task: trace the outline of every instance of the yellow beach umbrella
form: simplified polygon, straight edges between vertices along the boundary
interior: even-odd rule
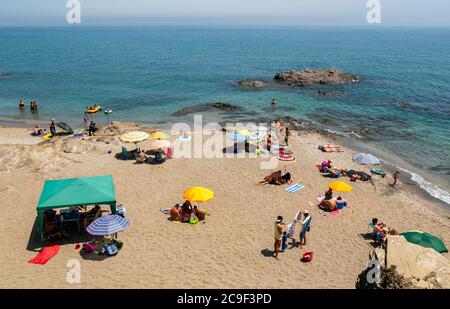
[[[151,136],[152,138],[157,139],[166,139],[168,138],[167,134],[166,134],[163,132],[158,131],[151,134]]]
[[[149,138],[149,134],[145,132],[139,131],[131,131],[120,136],[120,140],[123,142],[128,143],[135,143],[135,144],[146,140]]]
[[[214,192],[206,188],[202,187],[193,187],[186,190],[183,195],[184,199],[188,200],[192,202],[206,202],[214,198]]]
[[[149,149],[156,149],[167,148],[171,146],[171,142],[167,140],[165,140],[155,139],[157,140],[153,140],[150,142]]]
[[[344,182],[339,181],[335,181],[335,182],[330,183],[329,188],[335,191],[340,192],[348,192],[352,190],[352,186]]]

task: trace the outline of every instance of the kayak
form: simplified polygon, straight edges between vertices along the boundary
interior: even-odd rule
[[[91,108],[91,107],[87,109],[87,113],[96,113],[102,109],[101,106],[96,106],[95,108]]]

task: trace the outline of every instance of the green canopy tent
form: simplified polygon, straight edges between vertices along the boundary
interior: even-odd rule
[[[83,205],[110,205],[112,214],[116,214],[116,199],[114,185],[112,176],[94,176],[96,177],[76,178],[53,180],[47,180],[44,185],[37,207],[37,223],[39,234],[42,238],[43,222],[43,216],[44,212],[50,209],[67,208],[67,207]]]

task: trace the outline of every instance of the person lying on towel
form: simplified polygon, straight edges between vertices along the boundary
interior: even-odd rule
[[[281,185],[292,182],[291,178],[291,174],[289,172],[284,175],[282,175],[280,170],[275,172],[270,175],[265,177],[264,180],[259,183],[261,185],[271,184],[274,185]]]

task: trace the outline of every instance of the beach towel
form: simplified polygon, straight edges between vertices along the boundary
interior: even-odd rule
[[[28,263],[35,264],[43,265],[45,264],[51,259],[59,252],[60,246],[56,244],[52,244],[54,245],[48,245],[32,259],[29,260]]]
[[[338,216],[340,213],[339,209],[336,210],[329,213],[331,214],[329,215],[334,216]]]
[[[298,211],[293,220],[288,226],[288,237],[292,237],[291,238],[294,236],[296,224],[301,218],[301,211]]]
[[[343,152],[343,149],[342,151],[341,146],[337,145],[327,144],[322,145],[318,146],[318,150],[319,148],[321,151],[329,153],[330,152]]]
[[[292,185],[285,189],[285,191],[289,193],[293,193],[298,191],[304,188],[304,185],[303,185],[296,183]]]

